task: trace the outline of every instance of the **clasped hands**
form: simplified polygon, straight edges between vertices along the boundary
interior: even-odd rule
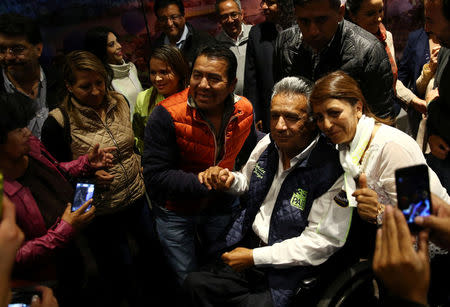
[[[224,191],[228,190],[231,186],[235,178],[232,172],[227,169],[228,168],[224,168],[217,166],[213,166],[198,174],[198,180],[208,188],[208,190],[214,189],[220,191]]]

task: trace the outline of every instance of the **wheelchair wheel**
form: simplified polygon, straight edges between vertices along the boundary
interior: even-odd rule
[[[357,306],[364,304],[365,307],[375,306],[379,305],[381,288],[378,284],[372,271],[370,262],[366,260],[358,263],[354,265],[342,273],[326,290],[316,306],[321,307],[327,307],[336,306],[340,307]]]

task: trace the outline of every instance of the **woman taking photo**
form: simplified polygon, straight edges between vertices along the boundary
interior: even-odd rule
[[[85,50],[86,50],[94,54],[102,61],[110,75],[111,81],[112,89],[120,93],[126,97],[130,107],[130,114],[133,114],[137,96],[143,89],[139,80],[137,70],[134,64],[131,62],[125,63],[123,56],[122,47],[118,40],[118,36],[113,30],[106,27],[96,27],[91,29],[86,33],[85,42]]]
[[[144,136],[144,129],[149,116],[158,102],[186,88],[189,80],[189,73],[188,66],[184,58],[179,49],[169,45],[163,45],[153,51],[149,62],[150,70],[150,80],[152,87],[138,94],[135,108],[133,116],[133,130],[135,135],[137,147],[142,155],[144,146],[143,142]]]
[[[50,152],[61,157],[62,161],[81,156],[90,150],[92,141],[98,142],[103,146],[114,146],[114,165],[107,171],[101,170],[96,173],[97,181],[95,196],[97,218],[86,231],[101,275],[105,282],[103,289],[112,300],[111,304],[118,303],[118,299],[113,299],[119,292],[132,301],[136,299],[133,273],[135,269],[130,248],[128,244],[130,234],[140,246],[149,244],[151,232],[149,209],[143,197],[145,189],[141,169],[139,155],[134,152],[134,139],[127,102],[121,94],[109,90],[106,69],[98,58],[90,52],[82,51],[73,51],[66,56],[66,62],[63,69],[65,81],[68,93],[60,108],[53,110],[44,124],[42,133],[43,141],[48,147]]]
[[[62,306],[78,306],[83,295],[82,286],[84,268],[79,248],[75,244],[76,233],[93,220],[95,208],[86,211],[87,206],[93,201],[89,201],[72,213],[70,203],[74,198],[74,190],[67,177],[85,177],[93,174],[94,169],[111,166],[113,156],[109,152],[115,148],[99,149],[98,144],[74,161],[62,163],[57,162],[27,127],[28,122],[35,116],[31,101],[22,95],[1,93],[0,98],[0,165],[0,170],[4,176],[4,192],[15,205],[17,223],[25,235],[25,241],[16,254],[13,278],[28,281],[56,281],[55,293]]]
[[[397,205],[395,178],[395,170],[401,168],[418,164],[426,164],[425,159],[417,143],[411,137],[399,130],[383,123],[383,121],[375,117],[367,107],[366,102],[356,81],[342,71],[336,71],[318,80],[313,89],[310,100],[313,116],[319,128],[333,143],[338,145],[341,164],[345,172],[346,184],[344,188],[348,201],[352,204],[358,203],[358,212],[362,218],[371,223],[376,223],[384,209],[384,205]],[[434,172],[429,167],[430,191],[449,203],[450,198]],[[371,191],[361,188],[357,190],[358,184],[365,183],[364,176]],[[359,180],[353,179],[359,176]]]

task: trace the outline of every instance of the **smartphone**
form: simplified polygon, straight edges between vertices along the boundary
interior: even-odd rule
[[[416,233],[422,229],[413,222],[416,216],[429,216],[432,211],[432,206],[429,185],[428,166],[424,164],[398,169],[395,171],[398,207],[403,213],[411,231]]]
[[[10,304],[8,304],[8,307],[27,307],[31,305],[33,295],[39,295],[37,296],[41,297],[41,292],[34,289],[34,287],[24,287],[22,288],[15,288],[11,289],[12,295]]]
[[[90,182],[78,182],[76,186],[74,199],[72,204],[71,211],[73,212],[79,209],[83,204],[89,200],[94,197],[95,185],[94,183]],[[92,205],[89,205],[86,211],[89,211]]]

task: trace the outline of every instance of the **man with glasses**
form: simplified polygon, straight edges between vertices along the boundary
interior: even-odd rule
[[[214,40],[210,35],[205,32],[196,30],[192,25],[186,22],[184,6],[182,0],[155,0],[154,7],[154,12],[157,19],[157,28],[163,32],[156,40],[154,43],[155,48],[165,44],[170,44],[179,48],[191,67],[196,55],[197,50],[205,45],[213,42]]]
[[[252,102],[255,113],[255,119],[260,130],[265,132],[269,132],[269,115],[271,91],[273,87],[274,83],[272,66],[275,41],[278,33],[294,24],[292,0],[262,0],[260,5],[266,21],[257,25],[253,26],[249,34],[247,46],[245,67],[244,80],[244,90],[243,94]]]
[[[42,40],[39,28],[36,22],[28,18],[15,14],[4,14],[0,16],[0,63],[2,67],[0,75],[0,92],[19,93],[32,99],[36,111],[36,115],[30,122],[28,127],[36,137],[40,138],[42,126],[50,111],[60,102],[62,84],[56,73],[51,69],[41,66],[39,61],[43,48]]]
[[[238,96],[243,94],[245,61],[248,38],[250,30],[252,26],[243,23],[243,13],[240,0],[216,0],[215,8],[222,28],[220,32],[215,36],[216,40],[225,44],[226,44],[235,55],[238,61],[237,72],[237,82],[235,92]]]
[[[234,197],[208,189],[197,180],[198,173],[215,164],[233,170],[236,158],[250,132],[253,121],[253,112],[251,104],[246,98],[238,96],[233,93],[236,83],[236,71],[237,61],[233,53],[225,46],[219,44],[201,49],[194,63],[190,80],[190,87],[168,98],[156,107],[150,116],[145,130],[143,163],[146,188],[150,194],[156,218],[156,225],[160,240],[169,263],[176,274],[179,284],[183,282],[188,273],[198,268],[198,257],[199,251],[195,249],[197,233],[201,239],[202,247],[207,248],[220,236],[231,221],[231,214]]]

